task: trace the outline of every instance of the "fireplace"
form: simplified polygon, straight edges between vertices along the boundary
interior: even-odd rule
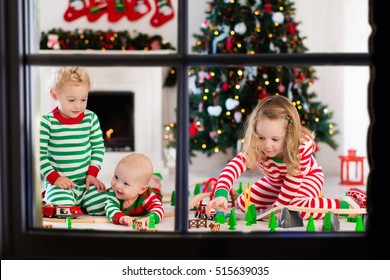
[[[95,112],[99,119],[105,145],[107,151],[135,151],[134,142],[134,92],[124,92],[94,91],[89,94],[87,108]]]

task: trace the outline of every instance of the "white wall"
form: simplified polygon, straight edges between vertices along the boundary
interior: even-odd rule
[[[321,145],[318,159],[327,174],[339,174],[338,155],[346,155],[348,148],[356,148],[359,155],[366,156],[366,146],[367,130],[369,123],[367,100],[369,73],[368,67],[345,67],[315,66],[318,81],[314,84],[313,89],[322,103],[329,105],[329,110],[334,112],[334,121],[341,133],[335,137],[340,146],[335,152],[326,145]],[[298,28],[301,36],[306,36],[305,45],[309,48],[309,52],[368,52],[368,38],[371,31],[368,21],[368,0],[295,0],[296,13],[295,20],[299,22]],[[90,23],[84,17],[72,22],[63,21],[63,15],[68,5],[69,0],[39,0],[39,4],[34,9],[42,15],[34,21],[34,27],[40,31],[47,31],[52,28],[61,28],[68,30],[88,28],[106,30],[110,28],[120,31],[127,30],[131,32],[135,30],[152,35],[158,34],[170,41],[173,46],[177,46],[177,14],[173,20],[157,29],[150,26],[149,21],[154,11],[154,1],[149,0],[152,5],[152,11],[139,21],[129,22],[125,17],[115,23],[109,23],[105,15],[96,22]],[[189,11],[189,50],[195,41],[192,37],[192,33],[199,33],[201,21],[205,18],[205,13],[209,0],[188,0]],[[173,108],[163,108],[163,124],[174,120],[174,110],[177,101],[174,101],[175,89],[165,89],[164,93],[169,100],[164,99],[164,104]],[[172,0],[173,6],[177,7],[178,0]],[[369,166],[365,166],[366,174]],[[225,164],[225,160],[220,164]]]

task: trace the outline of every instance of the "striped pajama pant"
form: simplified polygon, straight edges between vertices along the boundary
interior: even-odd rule
[[[52,185],[46,181],[45,186],[46,190],[44,199],[43,200],[47,203],[52,204],[56,206],[77,206],[86,210],[89,215],[105,215],[105,204],[107,196],[107,192],[98,192],[97,188],[92,185],[87,192],[85,183],[83,184],[74,184],[77,185],[73,188],[65,189]]]
[[[330,199],[322,197],[318,197],[322,189],[324,181],[324,177],[317,174],[309,174],[304,177],[301,185],[294,197],[289,204],[290,205],[305,207],[329,209],[337,209],[341,207],[338,199]],[[250,198],[250,203],[255,205],[257,210],[270,208],[277,200],[282,188],[282,181],[280,184],[276,184],[270,180],[266,175],[251,185]],[[304,219],[308,219],[310,215],[315,219],[323,219],[326,213],[310,213],[302,212],[300,216]],[[244,194],[240,194],[237,199],[238,208],[245,212]]]

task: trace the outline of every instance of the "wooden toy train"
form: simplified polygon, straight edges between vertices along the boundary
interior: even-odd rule
[[[51,204],[44,204],[42,207],[42,215],[43,217],[56,218],[65,218],[69,217],[72,218],[76,218],[82,215],[84,213],[83,212],[79,207],[75,206],[55,206]]]

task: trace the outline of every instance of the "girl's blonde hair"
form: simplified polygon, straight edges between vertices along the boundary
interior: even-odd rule
[[[315,134],[308,129],[302,126],[299,115],[293,103],[287,98],[283,96],[274,96],[270,96],[260,101],[254,109],[246,123],[244,141],[242,150],[242,154],[247,158],[247,167],[253,170],[257,170],[257,163],[262,162],[266,156],[260,149],[258,142],[258,136],[256,132],[256,126],[259,119],[264,118],[271,120],[275,120],[282,119],[286,121],[286,128],[285,149],[283,153],[283,160],[286,165],[288,173],[291,175],[296,175],[300,174],[300,156],[298,153],[299,147],[303,139],[308,136],[314,140]]]
[[[61,88],[65,85],[83,84],[87,84],[90,89],[91,87],[91,78],[87,71],[84,68],[80,67],[62,67],[57,70],[54,74],[51,86],[54,90],[57,90]]]

